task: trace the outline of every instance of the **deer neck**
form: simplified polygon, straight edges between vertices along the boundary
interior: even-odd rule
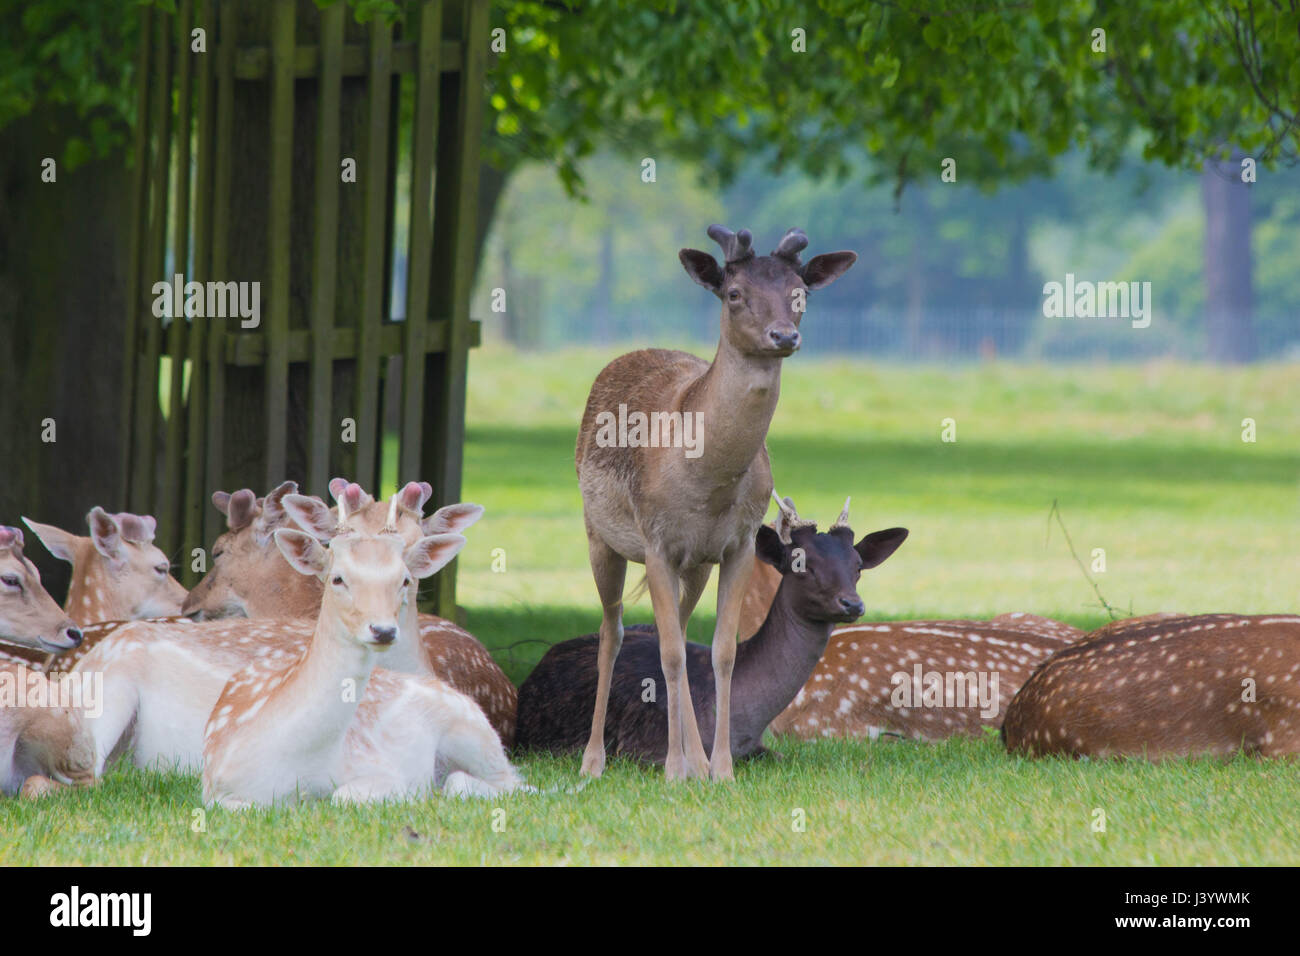
[[[699,463],[705,473],[722,480],[734,480],[735,476],[748,468],[762,448],[779,399],[781,360],[769,358],[760,359],[743,355],[723,337],[710,368],[686,389],[681,403],[683,415],[694,413],[702,426],[703,441]]]
[[[79,625],[84,625],[109,620],[124,620],[131,616],[117,607],[114,590],[103,568],[103,560],[90,543],[88,553],[79,553],[73,565],[71,579],[64,609],[70,618]]]
[[[764,730],[789,704],[808,680],[826,648],[833,626],[831,622],[808,620],[793,609],[789,591],[783,579],[764,623],[753,637],[738,646],[732,684],[732,740],[760,740]]]
[[[394,646],[384,653],[383,665],[386,669],[406,673],[428,676],[436,676],[426,664],[424,655],[420,629],[418,605],[415,600],[409,600],[398,619],[399,636]]]
[[[352,641],[330,614],[323,611],[307,651],[275,693],[281,705],[274,718],[279,730],[288,734],[284,739],[296,740],[299,745],[312,749],[335,740],[341,741],[352,721],[377,661],[375,652]]]

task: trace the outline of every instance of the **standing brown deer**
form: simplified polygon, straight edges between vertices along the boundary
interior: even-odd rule
[[[596,702],[581,772],[599,777],[605,764],[604,727],[614,663],[622,643],[622,599],[628,561],[643,563],[654,612],[667,694],[668,738],[665,772],[670,781],[710,774],[716,779],[731,779],[730,692],[740,606],[754,560],[754,540],[774,487],[764,440],[778,400],[782,360],[800,347],[799,325],[807,292],[828,286],[856,262],[855,252],[824,253],[803,264],[799,255],[809,242],[801,230],[790,229],[770,256],[755,256],[747,229],[737,233],[713,224],[707,234],[724,249],[723,266],[706,252],[684,248],[678,255],[689,276],[721,299],[721,335],[713,363],[679,351],[652,349],[628,353],[610,363],[595,379],[586,405],[575,453],[592,569],[602,607]],[[717,622],[711,647],[718,709],[711,757],[706,757],[690,697],[685,667],[685,629],[715,563],[720,566]]]
[[[1048,659],[1036,670],[1009,705],[1002,732],[1007,749],[1030,755],[1178,757],[1200,755],[1227,756],[1240,752],[1263,756],[1300,755],[1300,615],[1208,614],[1170,617],[1159,615],[1114,622]]]

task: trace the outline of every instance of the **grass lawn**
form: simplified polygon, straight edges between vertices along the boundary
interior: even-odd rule
[[[777,489],[825,524],[850,494],[857,532],[905,524],[912,536],[893,559],[862,578],[868,618],[987,616],[1014,610],[1046,614],[1089,628],[1108,618],[1047,514],[1056,499],[1082,559],[1104,548],[1105,571],[1093,575],[1107,601],[1128,613],[1299,610],[1300,366],[1278,364],[1231,370],[1163,363],[1138,366],[889,366],[799,355],[786,362],[782,398],[769,438]],[[911,863],[1300,864],[1300,847],[1278,836],[1300,829],[1300,767],[1284,762],[1034,762],[1008,757],[993,739],[942,744],[778,741],[785,759],[742,764],[734,786],[664,785],[662,774],[615,761],[603,779],[576,792],[578,758],[523,760],[529,781],[555,792],[480,803],[429,802],[360,810],[313,806],[239,815],[213,810],[196,833],[197,777],[117,770],[96,790],[65,794],[40,804],[0,801],[0,863]],[[598,624],[572,458],[576,426],[590,381],[613,352],[590,350],[523,356],[490,346],[471,358],[464,497],[488,507],[460,560],[460,596],[471,630],[490,646],[514,681],[522,680],[548,643],[592,631]],[[708,639],[712,592],[693,621],[692,639]],[[946,418],[955,420],[957,442],[940,441]],[[648,601],[630,610],[629,621],[649,620]],[[1256,442],[1241,441],[1246,418],[1255,421]],[[1101,810],[1106,832],[1093,831]]]

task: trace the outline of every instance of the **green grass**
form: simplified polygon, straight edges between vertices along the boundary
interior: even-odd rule
[[[660,773],[615,760],[602,779],[574,793],[576,759],[534,758],[522,764],[531,781],[552,792],[481,802],[441,800],[357,809],[317,804],[240,814],[211,810],[197,833],[198,779],[176,774],[114,771],[96,790],[63,794],[41,803],[0,802],[0,863],[195,864],[684,864],[1295,864],[1295,842],[1277,837],[1294,830],[1297,815],[1295,766],[1240,758],[1226,763],[1183,761],[1154,766],[1138,761],[1095,763],[1011,759],[991,740],[934,744],[783,741],[783,759],[739,763],[733,785],[666,785]],[[1105,813],[1105,832],[1094,832],[1098,809]]]
[[[1133,612],[1296,611],[1300,570],[1300,409],[1295,402],[1300,366],[1279,364],[1230,370],[1188,365],[900,367],[798,356],[788,361],[770,443],[777,489],[794,498],[802,514],[828,521],[850,494],[858,533],[902,523],[913,533],[898,555],[862,579],[869,618],[984,616],[1019,609],[1092,627],[1107,617],[1047,513],[1056,499],[1082,558],[1104,547],[1107,570],[1094,576],[1108,602]],[[1081,762],[1011,758],[990,739],[941,744],[779,741],[785,759],[741,764],[733,786],[666,785],[660,772],[615,762],[602,780],[576,792],[578,758],[526,758],[520,765],[531,783],[560,792],[467,803],[439,800],[358,810],[315,805],[242,815],[211,811],[202,834],[191,830],[200,795],[197,777],[116,770],[95,790],[65,794],[37,805],[0,800],[0,863],[685,863],[1300,864],[1295,841],[1276,838],[1300,826],[1300,777],[1293,763],[1260,761]],[[464,497],[488,507],[460,560],[460,598],[472,629],[519,682],[549,643],[594,630],[598,623],[572,458],[576,425],[591,379],[613,353],[590,350],[519,356],[498,347],[475,352],[471,365]],[[712,593],[692,621],[691,638],[708,640]],[[956,419],[957,443],[940,442],[942,419]],[[1258,442],[1241,442],[1242,418],[1256,421]],[[630,622],[650,619],[645,601],[629,610]],[[1106,832],[1092,830],[1097,809],[1105,812]],[[797,809],[806,812],[804,832],[791,828]],[[503,831],[492,829],[495,809],[505,810]]]

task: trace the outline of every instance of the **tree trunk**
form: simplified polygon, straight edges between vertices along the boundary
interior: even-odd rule
[[[1230,363],[1251,361],[1257,353],[1252,314],[1253,307],[1250,197],[1249,186],[1240,180],[1240,158],[1235,156],[1225,164],[1207,163],[1202,176],[1202,188],[1205,216],[1205,263],[1206,303],[1205,310],[1208,354],[1211,360]]]
[[[59,164],[55,183],[41,181],[41,161],[47,157],[58,159],[69,136],[84,133],[85,121],[70,112],[46,112],[41,118],[26,117],[0,131],[0,274],[0,478],[0,523],[19,525],[22,515],[85,535],[85,514],[96,504],[114,512],[123,506],[119,467],[118,417],[121,404],[125,278],[127,271],[130,175],[120,154],[70,170]],[[29,532],[25,554],[36,563],[49,590],[59,599],[67,586],[69,565],[51,558]],[[53,419],[55,442],[42,441],[44,420]]]

